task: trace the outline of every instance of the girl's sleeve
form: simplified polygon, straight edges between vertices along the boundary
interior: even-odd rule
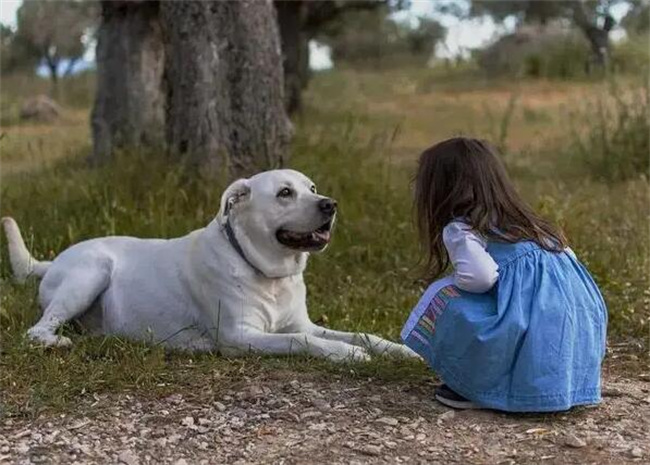
[[[493,287],[498,278],[498,266],[491,256],[486,252],[486,241],[473,233],[469,225],[459,222],[452,222],[443,229],[443,241],[454,269],[454,281],[456,286],[465,291],[476,293],[484,293]]]

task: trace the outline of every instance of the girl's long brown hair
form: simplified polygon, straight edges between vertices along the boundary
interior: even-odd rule
[[[449,264],[449,258],[443,243],[442,234],[444,228],[450,221],[461,220],[469,224],[474,232],[484,237],[503,242],[533,241],[546,250],[560,252],[567,246],[566,238],[559,229],[536,214],[523,200],[516,191],[506,171],[495,150],[486,142],[470,138],[459,137],[443,141],[426,150],[421,154],[415,182],[415,203],[418,227],[421,243],[426,252],[425,270],[428,278],[433,279],[441,275]]]

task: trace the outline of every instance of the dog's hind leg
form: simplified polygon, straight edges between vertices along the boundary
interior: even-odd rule
[[[56,335],[57,330],[62,324],[79,316],[89,308],[97,298],[108,286],[110,279],[110,273],[104,266],[85,266],[66,271],[65,275],[54,291],[52,297],[45,307],[42,317],[27,333],[30,338],[47,346],[66,346],[71,344],[70,338]],[[44,281],[43,285],[47,286],[48,282]]]

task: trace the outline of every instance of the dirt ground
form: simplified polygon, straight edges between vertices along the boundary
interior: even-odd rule
[[[650,372],[641,371],[633,375],[621,375],[606,367],[602,403],[598,408],[579,408],[567,413],[514,415],[487,411],[451,411],[432,401],[433,381],[412,385],[379,383],[375,380],[351,380],[341,376],[327,377],[303,374],[271,373],[253,380],[238,390],[215,394],[210,387],[159,398],[121,394],[87,396],[87,400],[68,413],[44,414],[35,419],[9,418],[0,421],[0,463],[23,464],[171,464],[180,465],[203,464],[454,464],[513,464],[532,463],[555,464],[611,464],[648,463],[650,459]]]

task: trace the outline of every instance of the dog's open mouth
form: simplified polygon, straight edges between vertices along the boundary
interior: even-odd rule
[[[277,231],[276,236],[277,240],[283,245],[292,249],[307,251],[313,251],[320,250],[329,244],[331,237],[331,231],[333,220],[330,220],[312,232],[298,232],[285,229],[281,229]]]

